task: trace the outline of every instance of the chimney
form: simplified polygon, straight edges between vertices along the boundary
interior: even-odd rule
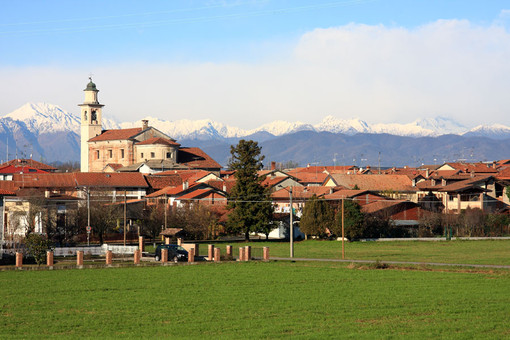
[[[496,168],[496,160],[495,162],[494,160],[492,165],[495,170]]]
[[[189,187],[188,181],[183,181],[183,190],[187,190]]]
[[[271,163],[271,170],[275,170],[276,168],[276,163],[277,162],[273,161]]]
[[[226,192],[227,190],[226,184],[224,182],[223,184],[223,191]]]
[[[426,168],[425,177],[428,178],[429,176],[429,168]]]
[[[148,124],[148,120],[142,120],[142,130],[144,130],[148,129],[149,125]]]

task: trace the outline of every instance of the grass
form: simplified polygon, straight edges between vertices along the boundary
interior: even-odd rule
[[[510,284],[510,270],[472,271],[457,268],[449,271],[409,270],[401,267],[382,269],[369,269],[377,266],[358,266],[336,263],[251,262],[151,267],[42,271],[10,271],[0,273],[0,326],[4,338],[156,338],[165,337],[188,338],[350,338],[354,339],[393,338],[487,338],[500,339],[510,336],[510,296],[507,291]]]
[[[457,240],[453,241],[402,241],[380,242],[345,242],[345,259],[356,259],[390,261],[403,261],[449,263],[470,264],[481,264],[510,265],[510,240],[484,240],[478,241]],[[294,256],[300,258],[321,258],[342,259],[341,241],[325,241],[309,240],[294,243]],[[234,249],[247,245],[258,248],[270,246],[270,256],[277,257],[290,257],[289,242],[252,242],[250,243],[232,243]],[[220,248],[224,249],[222,244],[216,244]]]

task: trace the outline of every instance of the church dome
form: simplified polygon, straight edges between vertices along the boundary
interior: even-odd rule
[[[89,83],[87,85],[86,89],[83,91],[98,91],[96,87],[96,84],[92,82],[92,80],[89,76]]]

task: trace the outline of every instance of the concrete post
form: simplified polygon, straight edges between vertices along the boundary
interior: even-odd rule
[[[213,260],[214,252],[214,245],[210,244],[208,246],[208,261],[212,261]]]
[[[245,254],[244,252],[245,257],[245,261],[250,261],[251,259],[251,246],[246,246],[245,249]]]
[[[170,237],[165,237],[165,244],[170,244]]]
[[[54,263],[53,256],[53,252],[51,251],[47,251],[47,266],[49,267],[53,267]]]
[[[23,264],[23,253],[19,252],[16,252],[16,257],[15,255],[16,261],[16,265],[15,263],[16,268],[21,268]]]
[[[143,236],[139,236],[139,248],[142,253],[145,249],[144,248],[144,238]]]
[[[263,260],[265,261],[269,261],[269,247],[263,247]]]
[[[161,249],[161,263],[166,263],[168,260],[168,249]]]
[[[113,254],[111,250],[108,250],[106,253],[106,265],[112,265],[113,259]]]
[[[177,245],[182,246],[183,240],[182,238],[177,238]]]
[[[77,265],[78,267],[82,267],[83,265],[83,256],[84,252],[82,251],[78,251],[76,252],[77,256]]]
[[[134,264],[136,265],[140,264],[140,257],[141,251],[139,250],[135,250],[134,253]]]
[[[221,260],[221,253],[220,248],[214,248],[214,261],[216,262],[220,262]]]
[[[244,261],[244,257],[245,257],[244,255],[245,249],[244,247],[240,247],[239,250],[239,255],[238,260],[240,261]]]
[[[194,261],[195,252],[195,248],[190,248],[188,252],[188,261],[189,263],[193,263]]]
[[[226,252],[227,256],[231,257],[233,255],[232,251],[233,249],[232,245],[227,245],[226,248]]]

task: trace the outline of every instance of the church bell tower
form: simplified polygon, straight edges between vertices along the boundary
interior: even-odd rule
[[[78,105],[81,107],[81,172],[89,172],[89,150],[88,141],[92,138],[101,134],[102,130],[102,108],[104,105],[98,103],[98,93],[99,91],[96,86],[92,81],[91,77],[89,77],[89,82],[84,90],[85,94],[85,99],[83,103]]]

